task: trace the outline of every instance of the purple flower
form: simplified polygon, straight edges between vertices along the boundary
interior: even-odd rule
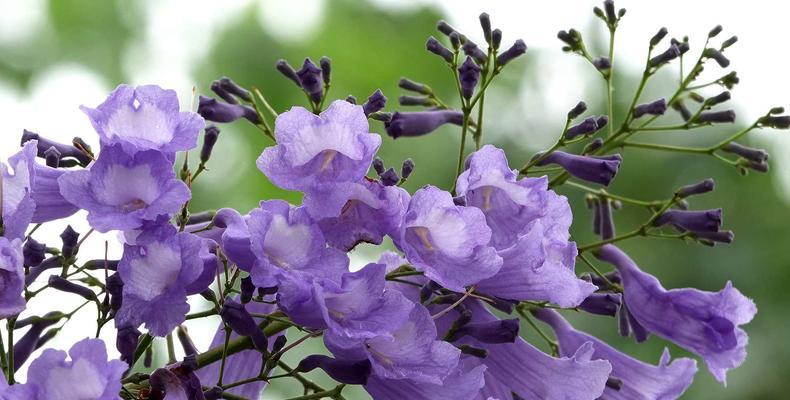
[[[3,165],[4,181],[4,189],[6,190],[4,202],[4,222],[6,226],[6,236],[9,237],[9,228],[14,237],[22,237],[20,230],[24,231],[28,223],[41,223],[67,217],[75,213],[79,209],[63,198],[59,191],[58,179],[67,170],[50,167],[36,162],[37,149],[40,145],[37,139],[26,139],[23,135],[23,149],[8,160],[14,170],[14,176],[10,175]],[[29,216],[31,205],[31,198],[34,205],[32,216]]]
[[[468,56],[464,62],[458,69],[460,84],[463,96],[468,100],[472,97],[475,88],[478,84],[481,72],[481,68],[474,62],[470,56]]]
[[[132,155],[125,153],[120,146],[105,146],[97,160],[88,169],[68,172],[59,178],[60,192],[66,200],[88,211],[88,221],[96,231],[105,232],[112,230],[126,230],[138,228],[146,221],[155,221],[159,216],[176,213],[191,196],[189,189],[182,181],[176,179],[171,163],[164,154],[156,151],[142,151]]]
[[[667,104],[664,98],[661,98],[650,103],[646,103],[635,106],[633,113],[633,118],[638,118],[644,115],[652,115],[656,116],[664,114],[667,108]]]
[[[25,236],[25,232],[33,217],[35,209],[35,205],[32,195],[32,184],[35,173],[34,169],[36,153],[36,141],[29,141],[24,146],[22,150],[8,159],[8,165],[0,162],[0,172],[2,176],[2,200],[2,230],[2,236],[10,240],[21,239]],[[8,166],[13,170],[13,174],[9,171]]]
[[[234,121],[241,118],[245,118],[253,124],[257,124],[261,123],[260,115],[251,107],[244,105],[235,104],[220,102],[213,98],[203,96],[199,96],[199,100],[198,113],[207,120],[215,122],[225,123]]]
[[[302,207],[294,207],[282,200],[263,201],[259,208],[251,211],[248,222],[252,252],[257,259],[250,273],[256,286],[261,287],[269,287],[276,286],[282,274],[293,271],[313,276],[337,281],[348,268],[348,259],[344,252],[326,246],[326,241],[319,227]]]
[[[32,188],[32,198],[35,204],[35,211],[32,218],[32,223],[42,223],[64,218],[71,216],[79,210],[79,208],[64,198],[60,191],[58,179],[69,171],[61,168],[54,168],[38,163],[34,163],[33,167],[34,173]]]
[[[558,164],[570,174],[577,178],[607,186],[614,178],[617,173],[622,157],[618,154],[603,156],[584,156],[572,154],[560,151],[554,151],[536,165]]]
[[[258,168],[277,186],[291,190],[306,190],[319,183],[346,182],[356,182],[364,177],[370,166],[374,155],[381,143],[381,137],[375,134],[369,133],[368,121],[361,106],[354,105],[339,99],[318,116],[303,108],[297,107],[279,115],[275,123],[275,134],[277,145],[265,149],[257,161]]]
[[[400,237],[396,242],[404,251],[410,262],[418,269],[425,272],[426,276],[448,289],[460,292],[464,291],[464,287],[475,284],[496,274],[502,266],[502,259],[489,244],[491,237],[491,230],[486,224],[485,215],[479,209],[472,207],[456,206],[450,194],[432,186],[426,186],[415,193],[404,216]]]
[[[25,286],[23,263],[22,243],[20,239],[9,240],[8,238],[0,236],[0,319],[11,317],[17,315],[25,309],[26,303],[22,293]]]
[[[311,100],[316,103],[320,102],[323,95],[323,91],[322,70],[317,66],[308,58],[306,58],[301,69],[296,72],[301,86],[305,92],[309,95]]]
[[[136,151],[151,149],[169,153],[191,149],[196,146],[198,133],[204,126],[204,120],[198,114],[191,112],[181,112],[176,92],[172,90],[166,90],[154,85],[147,85],[135,87],[122,84],[113,91],[104,102],[94,109],[82,106],[81,110],[87,114],[100,137],[103,145],[120,144],[126,152],[132,154]]]
[[[451,371],[443,380],[441,384],[422,382],[406,379],[388,379],[379,377],[372,374],[363,388],[376,400],[443,400],[476,399],[478,394],[485,383],[484,373],[487,368],[473,357],[467,356],[460,359],[458,366]]]
[[[75,343],[68,352],[69,360],[65,351],[46,349],[37,359],[32,362],[28,371],[28,382],[22,386],[28,387],[32,397],[24,397],[18,399],[31,400],[69,399],[116,400],[121,389],[121,379],[124,372],[128,367],[126,363],[118,360],[108,360],[104,342],[99,339],[91,339],[87,338]]]
[[[207,288],[214,278],[218,267],[218,263],[215,256],[209,254],[203,239],[185,232],[176,233],[175,228],[171,226],[164,226],[151,233],[151,240],[133,245],[125,244],[123,256],[118,266],[118,272],[123,282],[123,301],[115,319],[117,327],[128,326],[138,326],[143,322],[150,334],[156,336],[165,336],[179,324],[183,322],[188,311],[187,296],[198,293]]]
[[[655,277],[644,272],[624,253],[613,245],[605,245],[599,250],[597,257],[614,265],[621,274],[624,288],[624,297],[630,313],[635,320],[648,331],[669,340],[686,349],[701,356],[705,361],[710,372],[722,383],[726,383],[726,371],[741,364],[746,356],[747,335],[739,326],[748,323],[757,312],[755,304],[733,287],[730,281],[720,292],[707,292],[689,288],[668,290],[664,289]]]
[[[430,111],[406,112],[395,112],[389,122],[384,123],[388,135],[396,139],[403,136],[421,136],[429,133],[437,129],[442,125],[449,123],[461,126],[463,119],[463,115],[460,111],[448,110],[434,110]]]
[[[330,246],[346,251],[353,249],[356,245],[362,242],[381,244],[384,235],[397,236],[401,221],[410,197],[404,189],[394,186],[384,186],[379,182],[364,178],[358,182],[322,185],[316,187],[305,193],[303,204],[312,217],[316,220]]]
[[[717,232],[721,226],[722,220],[722,209],[714,209],[712,210],[695,211],[679,210],[668,210],[655,219],[654,225],[659,226],[670,224],[675,226],[680,229],[695,232]]]
[[[599,339],[580,331],[576,330],[555,311],[547,309],[542,309],[537,313],[538,318],[552,326],[558,341],[561,355],[568,356],[587,343],[592,342],[594,350],[592,358],[610,361],[612,368],[611,377],[622,383],[619,389],[607,387],[604,392],[603,397],[607,399],[619,400],[644,399],[674,399],[679,398],[692,382],[697,369],[695,360],[687,358],[675,359],[670,365],[670,357],[669,350],[665,348],[658,366],[645,363],[620,352]]]

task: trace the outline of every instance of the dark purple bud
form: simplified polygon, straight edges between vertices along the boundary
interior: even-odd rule
[[[201,148],[200,155],[200,159],[203,164],[208,161],[211,155],[213,148],[217,142],[220,131],[215,125],[211,125],[206,127],[204,131],[204,140]]]
[[[764,173],[768,172],[769,168],[767,162],[763,162],[749,161],[746,165],[747,168],[760,172]]]
[[[46,246],[43,244],[38,242],[31,237],[29,237],[25,242],[23,246],[23,265],[26,267],[34,267],[39,265],[45,258],[46,250]]]
[[[611,67],[611,62],[609,58],[605,57],[601,57],[593,60],[592,63],[597,70],[602,71],[609,70]]]
[[[605,385],[607,388],[611,388],[613,390],[617,391],[621,390],[623,383],[624,382],[620,379],[613,377],[609,376],[606,381]]]
[[[461,43],[461,36],[456,32],[452,32],[449,36],[452,48],[456,51],[460,49]]]
[[[250,314],[246,310],[243,305],[231,299],[226,299],[220,312],[223,322],[230,326],[233,331],[240,335],[250,337],[256,349],[261,352],[266,352],[267,339],[261,329],[259,329],[256,323]]]
[[[300,80],[294,68],[285,60],[281,59],[276,64],[276,69],[287,78],[294,82],[298,87],[302,87],[301,86]]]
[[[613,0],[605,0],[603,3],[606,16],[607,20],[610,24],[614,24],[617,20],[617,17],[615,13],[615,8]]]
[[[60,157],[63,158],[69,157],[77,160],[83,165],[88,165],[92,159],[76,147],[72,145],[59,143],[45,138],[36,133],[27,130],[23,130],[23,134],[21,140],[21,145],[30,140],[37,140],[37,157],[46,158],[46,151],[52,147],[54,147],[60,153]]]
[[[786,129],[790,128],[790,116],[785,115],[775,116],[769,116],[763,117],[759,120],[759,124],[763,126],[767,126],[778,129]]]
[[[522,55],[526,52],[527,48],[526,44],[519,38],[509,49],[503,52],[497,56],[496,61],[496,67],[502,67],[514,59]]]
[[[385,166],[383,161],[381,158],[377,157],[373,160],[372,165],[377,174],[379,175],[383,174],[385,170]]]
[[[592,214],[593,218],[592,223],[593,233],[600,236],[601,230],[601,199],[597,198],[592,198],[591,201]]]
[[[458,206],[466,206],[466,198],[463,196],[458,196],[453,198],[453,203]]]
[[[285,346],[287,342],[287,337],[284,335],[279,335],[275,340],[272,346],[272,353],[275,353],[281,351]]]
[[[488,55],[482,50],[471,40],[467,40],[462,47],[466,55],[473,58],[477,63],[481,65],[485,64],[488,59]]]
[[[618,333],[623,337],[628,337],[630,334],[630,327],[628,321],[628,313],[624,304],[621,298],[621,305],[619,309],[617,314],[618,320]]]
[[[252,100],[252,96],[250,92],[239,85],[228,77],[222,77],[219,81],[221,87],[227,92],[244,100],[244,101],[251,102]]]
[[[571,127],[566,131],[565,138],[570,140],[576,137],[589,134],[594,132],[598,130],[598,126],[595,117],[589,117],[584,120],[580,123],[576,125]]]
[[[66,259],[70,258],[76,254],[79,237],[79,233],[77,233],[69,224],[60,235],[62,242],[61,255]]]
[[[215,94],[221,98],[226,102],[232,104],[238,104],[238,102],[235,97],[234,97],[227,91],[223,88],[219,80],[211,82],[210,88]]]
[[[714,59],[718,63],[720,67],[725,68],[729,66],[730,60],[720,51],[716,49],[710,48],[704,49],[703,55],[704,57]]]
[[[57,168],[60,162],[61,154],[54,146],[44,151],[44,156],[46,165],[52,168]]]
[[[460,86],[461,86],[461,91],[463,95],[467,100],[471,98],[478,83],[480,78],[481,68],[471,59],[473,58],[468,56],[464,62],[458,69]]]
[[[410,176],[414,169],[415,165],[414,161],[410,158],[407,158],[402,164],[401,173],[402,179],[406,179]]]
[[[177,337],[184,351],[185,355],[190,356],[198,353],[197,349],[188,333],[187,329],[184,325],[179,325],[176,330]]]
[[[110,296],[110,306],[112,310],[117,311],[121,307],[122,303],[122,296],[123,288],[124,284],[121,279],[120,274],[116,273],[109,276],[106,280],[105,285],[107,292]]]
[[[204,400],[219,400],[222,398],[223,394],[223,389],[220,387],[216,386],[214,387],[209,389],[203,392]]]
[[[708,38],[712,38],[716,36],[721,32],[723,28],[721,25],[716,25],[708,34]]]
[[[596,138],[584,147],[582,154],[589,154],[595,151],[600,148],[603,144],[603,139],[600,138]]]
[[[30,324],[30,328],[14,345],[14,370],[19,369],[36,349],[36,345],[40,340],[41,335],[46,328],[59,322],[62,317],[61,312],[52,312],[45,314],[43,318],[37,318]]]
[[[692,116],[691,112],[688,109],[685,105],[682,100],[679,99],[674,101],[670,106],[680,114],[684,121],[688,121]]]
[[[642,116],[647,114],[654,115],[663,115],[667,108],[666,99],[662,98],[657,100],[650,103],[641,104],[636,106],[633,113],[634,118],[638,118]]]
[[[474,323],[467,323],[458,329],[456,334],[458,337],[469,336],[483,343],[495,344],[502,343],[513,343],[518,336],[519,326],[519,319],[507,319],[498,321]]]
[[[584,101],[580,101],[575,107],[568,112],[567,117],[568,120],[573,120],[582,114],[587,110],[587,106],[585,102]]]
[[[663,27],[659,29],[659,31],[651,38],[650,43],[650,47],[654,47],[660,43],[665,37],[667,35],[668,31],[666,27]]]
[[[399,184],[400,178],[394,168],[390,168],[380,175],[381,183],[385,186],[393,186]]]
[[[739,144],[734,142],[730,142],[721,149],[723,151],[736,154],[750,161],[757,162],[765,162],[768,158],[768,154],[765,150],[752,148],[745,146]]]
[[[118,329],[116,340],[116,348],[120,354],[120,359],[131,366],[134,356],[135,351],[138,345],[141,333],[135,326],[125,326]]]
[[[362,106],[366,116],[370,115],[372,113],[377,112],[381,110],[386,106],[387,99],[379,88],[374,93],[369,96],[366,102]]]
[[[486,42],[490,44],[492,39],[492,34],[491,23],[489,14],[485,13],[481,13],[479,17],[480,24],[483,32],[484,37]]]
[[[704,105],[708,107],[711,107],[722,103],[727,101],[731,99],[731,95],[729,91],[725,91],[713,97],[711,97],[705,100]]]
[[[719,83],[724,86],[728,89],[732,89],[735,85],[739,83],[739,79],[736,71],[732,71],[718,80]]]
[[[491,40],[491,46],[495,49],[499,49],[500,45],[501,45],[502,35],[502,31],[499,29],[495,29],[492,31]]]
[[[615,226],[613,218],[612,211],[611,202],[606,199],[601,199],[600,204],[600,235],[603,240],[607,240],[613,238],[615,235]]]
[[[493,302],[489,304],[494,308],[507,314],[511,314],[515,308],[516,304],[518,304],[518,301],[508,300],[496,297],[490,297]]]
[[[48,280],[49,287],[65,292],[76,294],[90,301],[96,301],[97,299],[96,295],[90,288],[77,284],[59,276],[60,275],[51,275]]]
[[[731,123],[735,121],[736,115],[734,110],[725,110],[727,111],[708,112],[704,112],[695,118],[694,122],[703,123]]]
[[[697,183],[685,186],[676,191],[676,195],[681,198],[702,194],[715,190],[715,184],[714,179],[708,178],[704,180]]]
[[[395,112],[389,122],[385,123],[385,127],[389,135],[396,139],[403,136],[419,136],[427,134],[437,129],[442,125],[449,123],[457,125],[462,125],[463,121],[463,113],[459,111],[449,110],[436,110],[432,111],[408,112]]]
[[[332,378],[339,382],[347,384],[358,384],[363,385],[367,383],[367,379],[371,372],[371,365],[369,360],[355,361],[351,361],[335,359],[324,355],[315,354],[308,356],[301,361],[294,371],[301,372],[309,372],[319,367]]]
[[[346,102],[357,105],[357,100],[355,96],[351,95],[348,95],[345,99]]]
[[[488,351],[484,349],[471,346],[467,345],[462,345],[458,347],[462,354],[467,354],[479,358],[486,358],[488,354]]]
[[[453,54],[450,50],[445,47],[435,38],[432,36],[426,41],[426,49],[431,52],[441,57],[448,63],[453,63]]]
[[[694,232],[692,235],[693,237],[698,239],[707,240],[713,242],[727,243],[728,244],[732,242],[734,238],[734,233],[731,231],[720,231],[718,232]]]
[[[255,287],[250,276],[241,279],[240,288],[241,293],[240,296],[240,300],[242,304],[246,304],[251,301],[256,287]]]
[[[435,291],[441,288],[436,282],[432,281],[428,281],[427,283],[423,285],[420,289],[420,302],[423,303],[430,299],[434,292]]]
[[[603,116],[598,117],[596,121],[596,123],[598,127],[599,130],[603,128],[607,125],[609,121],[609,117],[605,115],[601,115]]]
[[[721,226],[722,220],[722,209],[714,209],[712,210],[695,211],[675,210],[669,210],[660,215],[654,222],[655,227],[670,224],[680,229],[695,232],[717,232]]]
[[[671,61],[672,60],[678,57],[683,53],[679,46],[672,44],[667,50],[660,54],[650,59],[648,63],[649,67],[656,68]]]
[[[427,96],[417,96],[401,95],[398,99],[399,104],[403,106],[432,106],[436,105],[433,99]]]
[[[316,103],[320,102],[323,95],[323,89],[321,73],[321,69],[313,63],[311,59],[306,58],[301,69],[296,72],[299,79],[300,85],[302,88],[308,95],[312,101]]]
[[[560,151],[555,151],[541,161],[538,165],[557,164],[564,168],[570,174],[580,179],[608,186],[617,173],[622,157],[618,154],[603,156],[584,156],[567,153]]]
[[[331,59],[325,56],[320,58],[319,63],[324,84],[329,86],[331,79]]]
[[[721,46],[721,48],[722,50],[730,47],[738,41],[738,37],[737,36],[733,36],[723,42]]]
[[[410,79],[404,77],[400,79],[398,85],[402,89],[428,95],[433,94],[432,89],[428,86],[422,83],[410,80]]]
[[[441,20],[437,22],[437,30],[444,34],[445,35],[449,36],[453,33],[457,32],[454,28],[445,21]]]
[[[206,120],[223,123],[231,122],[243,117],[254,124],[260,124],[260,118],[254,109],[250,107],[242,105],[219,102],[216,99],[203,96],[199,96],[199,104],[197,112]]]
[[[688,42],[686,41],[682,42],[680,42],[677,46],[680,53],[681,56],[690,50],[690,46]]]
[[[43,261],[37,266],[31,267],[25,277],[25,282],[27,286],[28,286],[34,282],[40,274],[49,269],[57,268],[61,268],[59,257],[49,257]]]
[[[603,293],[593,293],[586,298],[578,307],[585,311],[592,314],[608,316],[614,317],[616,315],[621,303],[621,294]]]

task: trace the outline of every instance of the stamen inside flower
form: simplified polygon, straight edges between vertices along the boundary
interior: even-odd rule
[[[327,150],[323,152],[323,160],[320,168],[319,171],[324,171],[329,167],[331,163],[334,159],[337,154],[337,151],[333,150]]]
[[[414,234],[419,238],[424,246],[428,250],[434,250],[434,246],[430,240],[429,233],[429,229],[425,227],[412,227],[411,229]]]
[[[491,209],[491,196],[493,191],[493,187],[489,186],[486,186],[482,188],[483,201],[482,210],[483,211],[485,212]]]
[[[127,203],[123,204],[119,207],[122,212],[126,213],[138,210],[147,207],[148,205],[146,202],[140,199],[135,199]]]

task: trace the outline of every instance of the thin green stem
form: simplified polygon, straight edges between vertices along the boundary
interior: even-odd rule
[[[631,147],[655,150],[663,151],[678,152],[692,153],[701,154],[709,154],[713,151],[709,148],[697,148],[678,146],[667,145],[650,143],[646,143],[625,141],[622,145],[627,147]]]
[[[609,56],[610,66],[608,74],[606,77],[607,97],[607,111],[609,120],[608,127],[608,136],[610,137],[614,135],[614,117],[613,106],[614,100],[613,96],[614,86],[614,51],[615,35],[616,29],[610,27],[609,32],[610,32],[609,49]]]
[[[223,377],[226,363],[228,355],[228,348],[230,340],[231,335],[231,331],[230,327],[226,324],[224,328],[225,331],[225,335],[222,355],[218,377],[216,386],[222,386]]]
[[[597,189],[572,181],[568,181],[564,184],[582,190],[595,195],[613,200],[618,200],[624,203],[650,208],[658,207],[664,202],[660,201],[644,201],[610,193],[603,189]]]
[[[166,337],[167,350],[168,354],[168,364],[172,364],[176,362],[176,358],[173,338],[171,333],[169,333]]]
[[[15,371],[14,364],[15,366],[14,357],[14,330],[17,317],[12,317],[7,320],[7,336],[8,340],[7,357],[7,381],[9,385],[16,383],[14,375]]]
[[[548,336],[534,321],[531,316],[525,311],[523,306],[519,305],[516,308],[517,313],[537,332],[539,336],[543,338],[549,346],[551,350],[553,356],[559,356],[559,346],[557,342],[553,339]]]
[[[328,390],[314,393],[301,396],[294,397],[286,400],[307,400],[320,399],[332,397],[340,394],[345,386],[345,384],[341,384],[330,390]]]
[[[612,289],[617,292],[622,292],[622,288],[609,280],[603,273],[582,254],[576,255],[587,265],[589,269],[597,275]]]

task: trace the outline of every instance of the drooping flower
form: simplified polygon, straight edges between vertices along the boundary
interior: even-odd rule
[[[122,84],[115,89],[104,102],[94,109],[82,106],[81,110],[87,114],[94,128],[99,135],[103,146],[119,144],[126,152],[132,154],[137,151],[148,150],[156,150],[168,153],[192,149],[196,146],[198,134],[205,124],[201,116],[193,112],[181,112],[176,91],[163,89],[155,85],[133,86]]]
[[[23,149],[8,159],[8,166],[4,163],[0,163],[0,174],[2,174],[2,200],[2,235],[9,240],[20,239],[25,236],[25,231],[31,222],[35,209],[35,205],[32,195],[32,185],[36,152],[36,143],[31,141],[24,145]],[[13,175],[9,169],[9,165],[13,171]]]
[[[473,357],[467,356],[461,358],[457,367],[452,370],[444,379],[441,384],[422,382],[406,379],[386,379],[375,375],[371,375],[364,387],[374,400],[442,400],[475,399],[485,383],[484,373],[487,368]]]
[[[277,186],[291,190],[306,190],[319,183],[344,182],[357,182],[367,173],[374,155],[381,143],[380,136],[370,133],[367,119],[361,107],[338,99],[318,116],[301,107],[295,107],[288,111],[279,115],[275,123],[275,134],[277,145],[265,149],[257,161],[258,168]]]
[[[543,159],[536,165],[556,164],[562,167],[570,174],[577,178],[607,186],[611,183],[618,171],[622,158],[619,154],[603,156],[589,156],[577,155],[560,151],[554,151]]]
[[[283,200],[262,201],[259,208],[250,212],[249,220],[247,221],[251,237],[251,249],[256,258],[251,274],[254,284],[259,287],[271,287],[277,285],[279,276],[286,272],[296,272],[337,281],[343,273],[348,271],[348,259],[345,252],[326,246],[326,241],[322,232],[303,207],[293,207]]]
[[[117,327],[138,326],[144,323],[150,334],[156,336],[164,336],[179,324],[183,322],[188,311],[187,296],[198,293],[207,288],[214,278],[218,264],[216,257],[210,254],[203,240],[197,236],[184,232],[177,233],[174,227],[167,225],[151,233],[149,240],[133,245],[125,244],[122,258],[118,266],[118,272],[123,282],[123,301],[115,319]]]
[[[361,242],[380,244],[385,235],[397,236],[402,218],[409,201],[409,194],[402,188],[395,186],[384,186],[379,182],[363,178],[360,182],[324,185],[318,186],[305,193],[303,204],[312,217],[316,220],[328,242],[332,246],[348,252]]]
[[[22,293],[25,286],[25,281],[23,263],[22,243],[20,239],[9,240],[8,238],[0,236],[0,319],[11,317],[17,315],[25,309],[26,303]]]
[[[537,317],[547,323],[554,329],[559,345],[561,355],[568,356],[587,343],[592,342],[594,351],[592,359],[601,359],[609,361],[612,366],[611,378],[617,379],[622,385],[617,389],[608,387],[604,390],[603,398],[618,400],[647,399],[675,399],[681,396],[691,383],[697,370],[695,360],[687,358],[674,359],[670,364],[669,350],[665,348],[660,361],[657,366],[640,361],[620,352],[597,338],[575,329],[555,311],[547,309],[538,310]]]
[[[704,359],[709,370],[719,382],[726,383],[726,370],[737,367],[743,362],[746,356],[747,334],[739,326],[748,323],[758,311],[752,300],[744,296],[728,282],[724,289],[718,292],[708,292],[690,288],[666,290],[655,277],[644,272],[623,252],[613,245],[605,245],[595,254],[599,258],[615,266],[621,274],[624,290],[624,297],[630,313],[635,320],[648,331],[668,340],[700,356]]]
[[[103,340],[86,338],[74,344],[68,352],[69,360],[66,352],[52,349],[45,350],[37,359],[32,362],[28,371],[27,383],[21,386],[28,387],[33,396],[23,398],[27,400],[72,399],[116,400],[120,391],[122,374],[128,368],[127,364],[119,360],[109,360]]]
[[[410,262],[418,269],[424,271],[426,276],[448,289],[460,292],[464,291],[464,287],[475,284],[496,274],[502,266],[502,258],[496,254],[494,247],[490,246],[491,230],[486,223],[484,214],[478,209],[473,207],[456,206],[450,194],[432,186],[427,186],[415,192],[404,217],[400,237],[396,242],[403,250]]]
[[[171,163],[164,154],[157,151],[142,151],[132,155],[126,154],[120,146],[105,146],[96,162],[88,169],[68,172],[59,178],[60,192],[66,200],[88,211],[88,221],[96,231],[105,232],[112,230],[127,230],[139,228],[145,221],[156,221],[157,217],[176,213],[191,196],[189,189],[182,181],[176,178]]]

